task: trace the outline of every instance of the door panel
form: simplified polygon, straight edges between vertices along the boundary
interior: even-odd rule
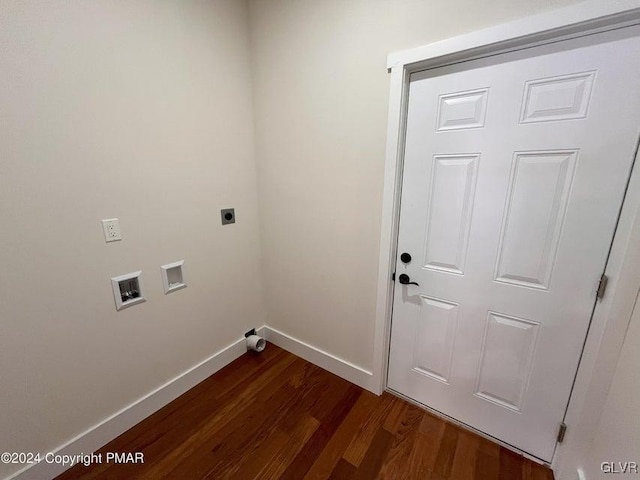
[[[573,75],[560,76],[552,78],[528,81],[525,85],[525,98],[523,105],[521,123],[526,123],[583,118],[586,117],[587,109],[591,94],[591,89],[595,75],[595,71]]]
[[[531,371],[534,350],[538,332],[539,323],[513,317],[493,312],[489,312],[487,319],[486,328],[481,350],[481,356],[475,394],[498,405],[520,412]]]
[[[485,118],[488,90],[488,88],[466,92],[461,92],[439,96],[437,131],[454,130],[483,127]]]
[[[548,289],[563,222],[578,151],[569,151],[535,152],[516,152],[514,156],[500,243],[495,281],[535,288]]]
[[[473,205],[476,176],[479,159],[479,155],[440,155],[434,157],[433,162],[432,182],[427,225],[425,252],[425,268],[455,273],[462,274],[466,255],[471,215]]]
[[[557,431],[565,411],[592,312],[599,278],[603,271],[636,148],[640,123],[640,56],[639,27],[629,28],[420,72],[410,77],[398,253],[409,252],[414,259],[406,264],[397,259],[396,274],[406,273],[419,286],[396,284],[395,288],[388,387],[548,462],[554,452]]]
[[[432,298],[421,296],[422,303],[418,311],[418,317],[416,323],[415,341],[413,349],[413,369],[419,373],[429,376],[445,383],[449,381],[458,313],[458,305],[454,303]]]

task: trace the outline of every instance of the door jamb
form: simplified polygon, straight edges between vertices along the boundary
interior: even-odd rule
[[[391,279],[395,266],[403,165],[406,112],[410,73],[441,66],[625,27],[640,24],[640,0],[621,0],[617,2],[602,2],[598,0],[590,0],[576,5],[548,12],[408,50],[389,55],[387,66],[390,72],[390,90],[378,277],[372,389],[380,394],[386,389],[393,297],[393,283]],[[595,308],[565,419],[569,426],[565,443],[557,447],[552,464],[555,469],[579,460],[580,446],[576,437],[577,431],[586,440],[594,432],[622,346],[624,336],[640,286],[640,256],[629,245],[640,241],[640,168],[634,168],[612,246],[606,272],[610,280],[607,296]],[[587,413],[596,419],[586,420]]]

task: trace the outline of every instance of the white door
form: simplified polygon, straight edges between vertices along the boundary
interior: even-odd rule
[[[551,460],[577,368],[636,149],[640,124],[640,30],[635,27],[415,73],[410,82],[388,387],[543,460]],[[401,273],[420,285],[398,283]],[[412,257],[410,261],[400,259],[404,252]]]

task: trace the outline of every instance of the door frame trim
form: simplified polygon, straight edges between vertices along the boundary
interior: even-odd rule
[[[587,35],[640,24],[640,0],[620,0],[616,2],[590,0],[576,5],[539,14],[409,50],[389,54],[387,65],[390,74],[390,87],[384,181],[375,327],[372,390],[379,394],[386,390],[393,298],[393,283],[391,279],[395,266],[403,164],[406,114],[409,78],[413,72]],[[581,449],[586,448],[586,440],[581,442],[577,433],[587,440],[593,435],[605,400],[640,286],[640,268],[640,255],[627,246],[640,240],[640,169],[634,167],[605,270],[610,279],[607,295],[596,306],[565,418],[569,426],[565,442],[556,449],[552,464],[554,469],[574,468],[572,464],[580,461]]]

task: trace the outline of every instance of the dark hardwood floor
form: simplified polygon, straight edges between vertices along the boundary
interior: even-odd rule
[[[246,354],[100,449],[104,462],[106,452],[144,452],[144,464],[94,464],[89,467],[78,465],[59,476],[59,480],[82,479],[251,479],[255,478],[310,479],[370,479],[471,480],[553,480],[551,471],[489,441],[432,415],[417,407],[387,393],[378,397],[273,345],[269,345],[261,355]]]

